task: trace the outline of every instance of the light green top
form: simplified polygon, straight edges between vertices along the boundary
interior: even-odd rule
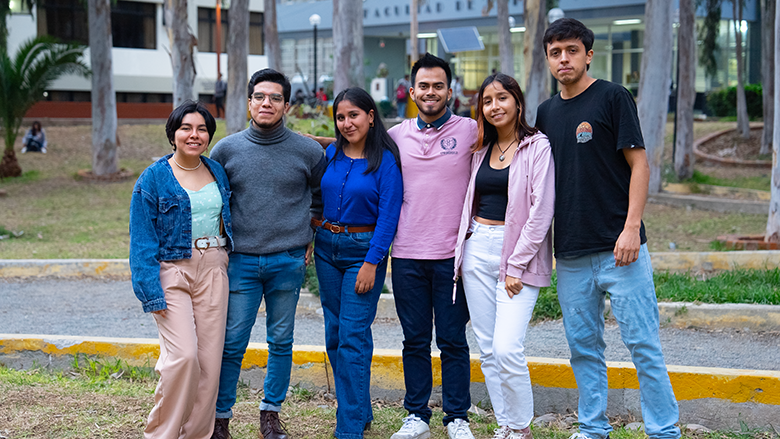
[[[220,221],[223,202],[216,182],[211,182],[198,191],[193,191],[185,188],[190,198],[191,203],[192,225],[192,236],[193,240],[202,237],[220,236]]]

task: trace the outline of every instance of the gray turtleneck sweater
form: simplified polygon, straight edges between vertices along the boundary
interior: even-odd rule
[[[312,139],[294,133],[283,125],[269,130],[259,130],[251,124],[249,128],[220,140],[211,151],[210,157],[221,164],[226,171],[232,192],[230,203],[235,252],[259,255],[268,254],[304,246],[311,242],[313,234],[310,224],[311,217],[320,217],[322,212],[320,181],[327,164],[322,147]]]

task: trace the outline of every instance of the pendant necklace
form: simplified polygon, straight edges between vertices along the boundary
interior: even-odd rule
[[[173,155],[172,158],[176,165],[183,170],[188,171],[192,171],[196,170],[201,166],[202,162],[202,161],[199,160],[199,162],[197,166],[190,168],[185,167],[178,163],[178,162],[175,157],[175,155]]]
[[[499,161],[503,162],[505,159],[505,154],[511,147],[516,141],[517,140],[513,140],[507,147],[506,149],[502,150],[500,145],[501,144],[497,142],[496,144],[498,148],[501,153],[499,157]]]

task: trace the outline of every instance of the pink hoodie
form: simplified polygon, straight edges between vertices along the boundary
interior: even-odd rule
[[[540,287],[550,286],[552,266],[552,236],[551,225],[554,211],[555,193],[555,179],[554,164],[548,139],[544,134],[538,133],[531,136],[526,136],[518,147],[511,164],[509,172],[508,201],[505,220],[505,231],[499,271],[499,281],[503,282],[508,275],[518,278],[525,284]],[[477,172],[489,149],[485,147],[473,154],[471,175],[460,223],[455,254],[455,280],[459,275],[466,237],[475,208],[475,183]]]

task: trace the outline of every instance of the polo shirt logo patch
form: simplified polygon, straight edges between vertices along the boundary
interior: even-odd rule
[[[454,150],[457,145],[457,140],[453,137],[448,137],[441,140],[440,143],[442,150],[441,154],[457,154],[458,152]]]
[[[593,130],[591,126],[586,120],[578,125],[576,132],[577,143],[585,143],[591,140],[593,136]]]

